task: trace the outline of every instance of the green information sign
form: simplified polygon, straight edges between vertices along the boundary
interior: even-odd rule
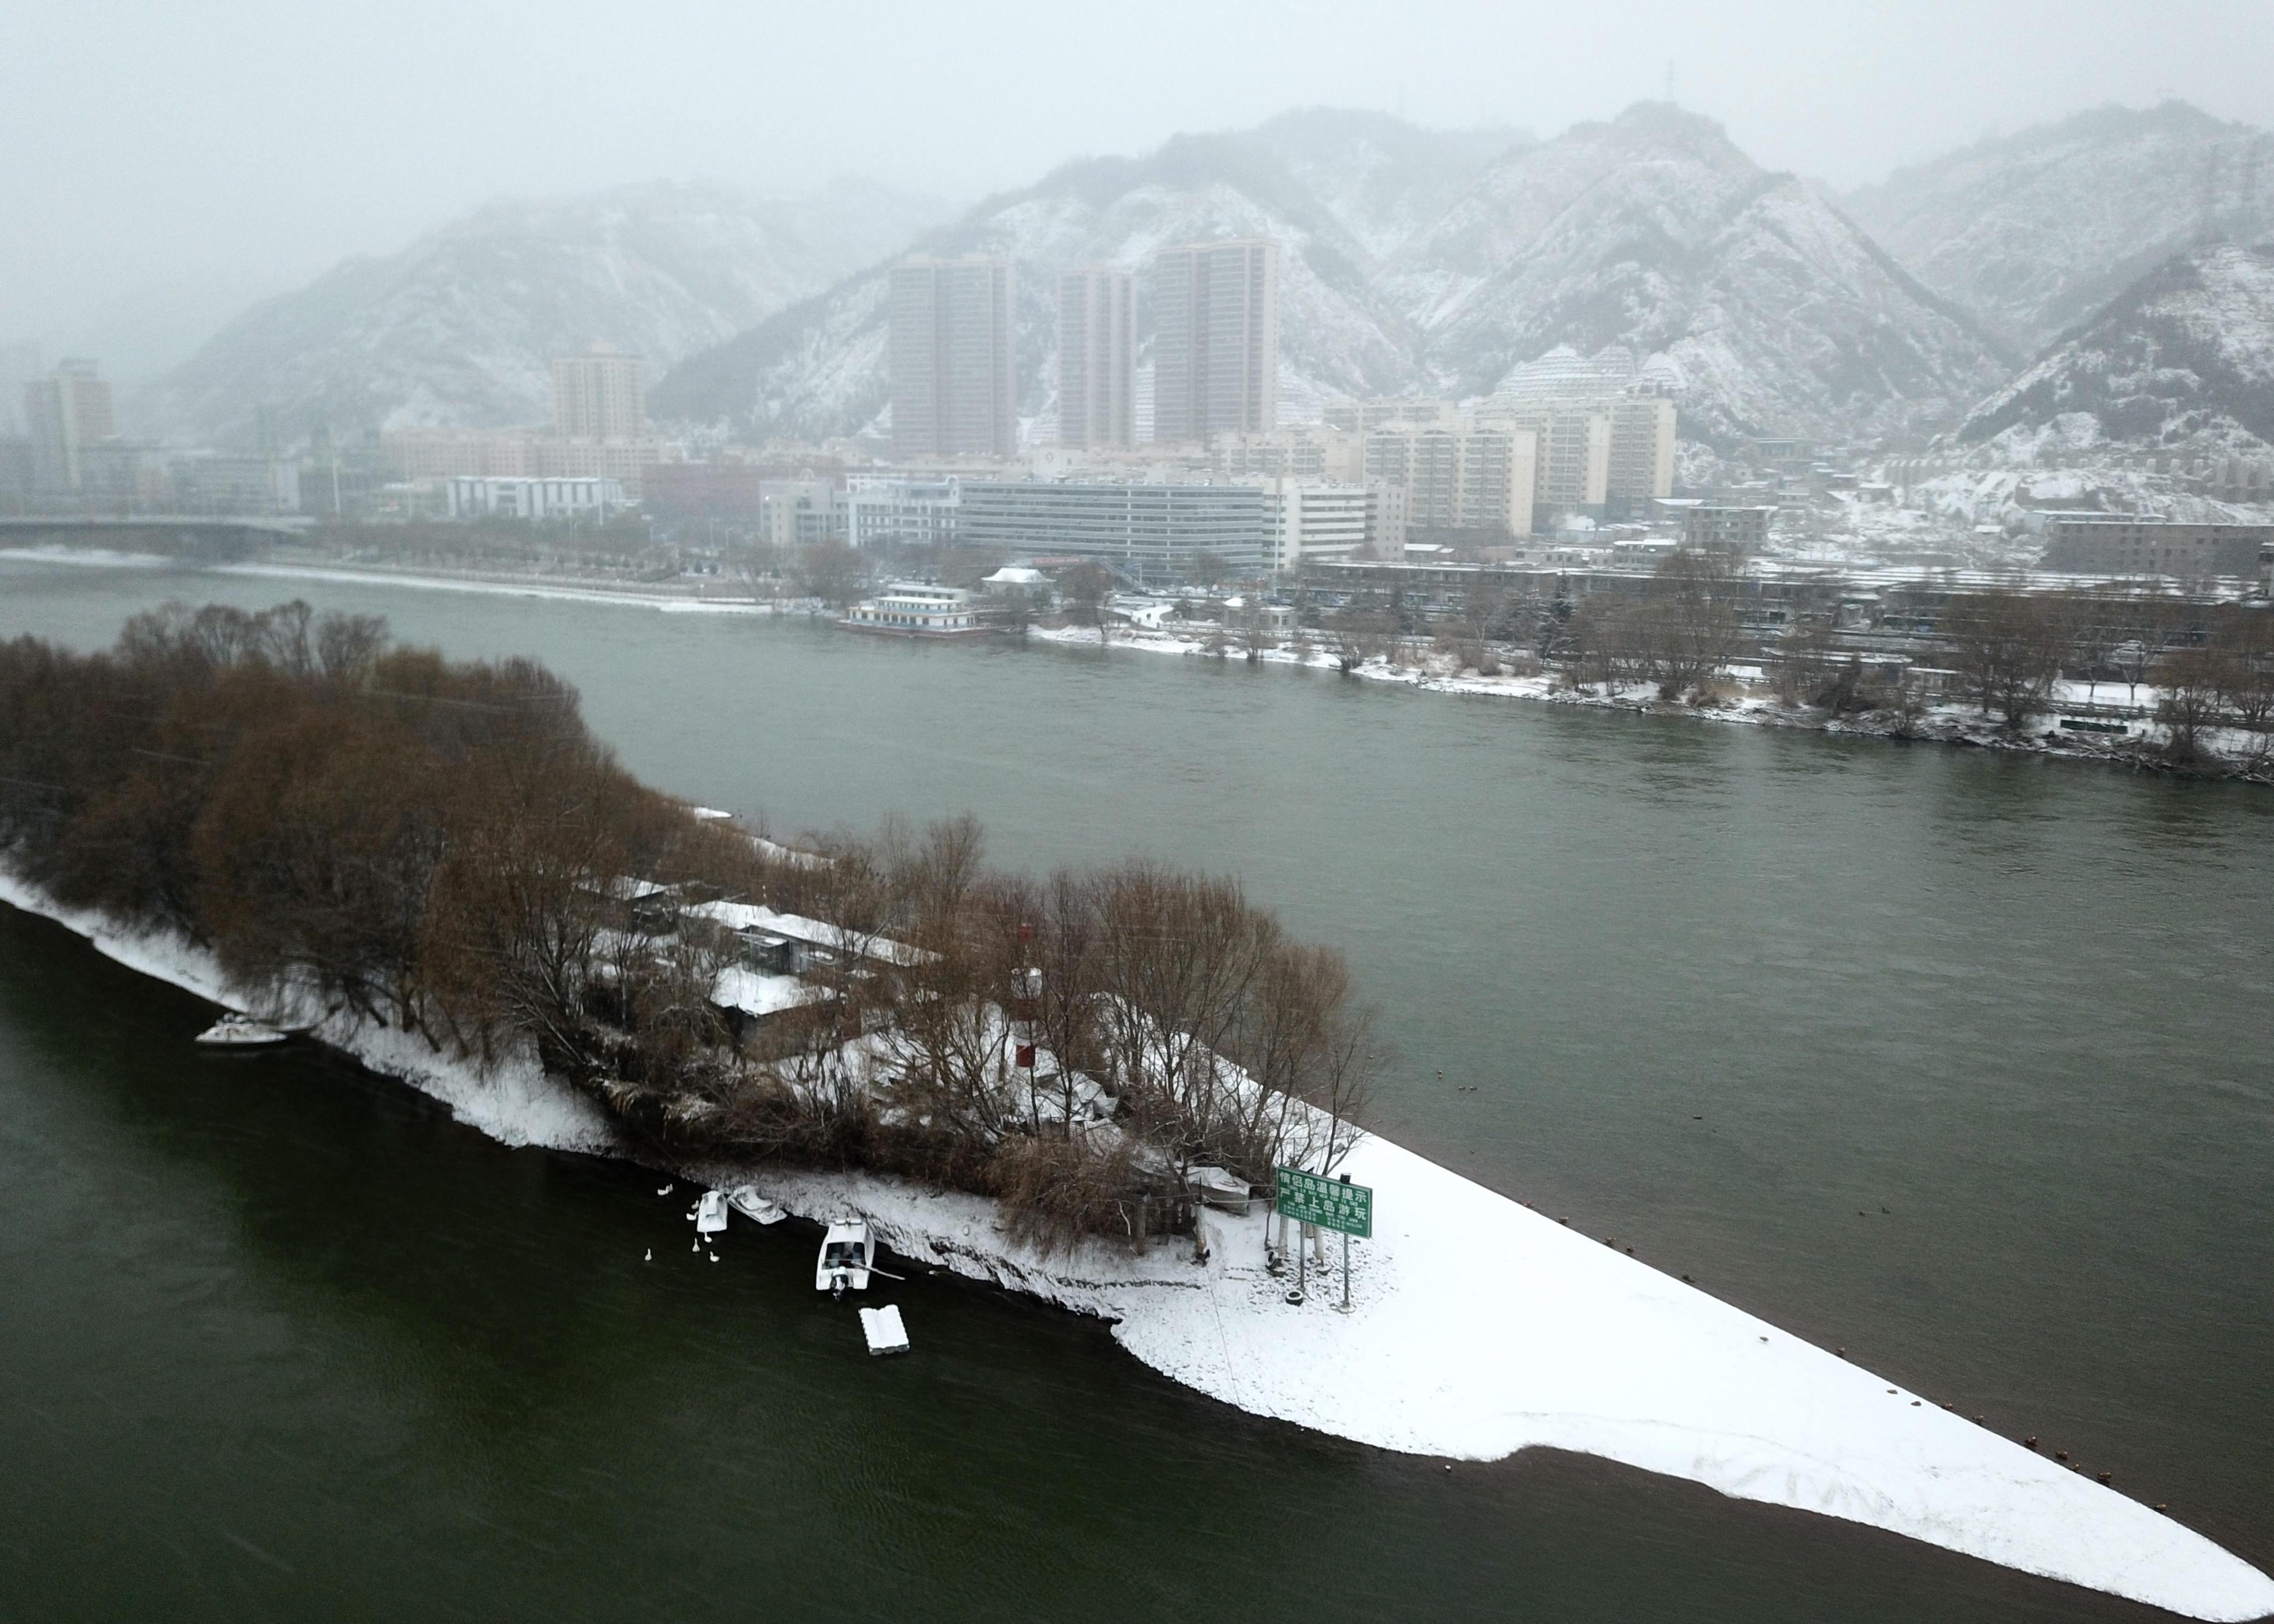
[[[1371,1188],[1288,1168],[1276,1169],[1276,1211],[1288,1218],[1363,1238],[1371,1237]]]

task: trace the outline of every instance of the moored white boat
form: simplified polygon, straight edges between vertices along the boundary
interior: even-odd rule
[[[194,1041],[198,1045],[225,1048],[252,1048],[272,1046],[284,1042],[288,1035],[285,1032],[240,1015],[226,1016],[199,1034]]]
[[[725,1230],[728,1222],[727,1197],[718,1190],[704,1192],[693,1216],[698,1236],[712,1235]]]
[[[1212,1166],[1195,1166],[1187,1170],[1186,1184],[1201,1200],[1209,1205],[1245,1214],[1250,1210],[1253,1193],[1251,1185],[1223,1168]]]
[[[874,1244],[867,1222],[859,1220],[829,1225],[817,1264],[816,1289],[840,1297],[847,1290],[865,1290],[869,1287],[870,1268],[874,1262]]]
[[[744,1185],[727,1192],[727,1199],[732,1207],[748,1218],[762,1225],[771,1225],[783,1221],[788,1214],[779,1204],[762,1197],[755,1185]]]

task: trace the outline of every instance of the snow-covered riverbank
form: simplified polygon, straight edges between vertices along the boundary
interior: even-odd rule
[[[1408,665],[1376,656],[1345,673],[1359,680],[1394,683],[1437,693],[1507,698],[1738,725],[1782,727],[1856,736],[1896,737],[1890,725],[1869,717],[1851,720],[1782,703],[1756,681],[1736,680],[1711,703],[1664,702],[1645,683],[1608,690],[1598,684],[1570,688],[1558,673],[1483,675],[1432,653]],[[1902,738],[1992,749],[2143,764],[2131,753],[2153,735],[2152,703],[2115,733],[2063,731],[2050,713],[2016,733],[1969,704],[1930,703]],[[1111,649],[1192,658],[1247,658],[1241,649],[1219,653],[1201,640],[1169,630],[1116,628],[1103,644]],[[2207,730],[2202,744],[2213,758],[2204,770],[2266,782],[2268,764],[2250,753],[2263,743],[2235,730]],[[1337,659],[1328,651],[1274,646],[1257,651],[1260,664],[1338,671]],[[1027,633],[1030,639],[1071,647],[1100,647],[1102,639],[1096,628],[1034,628]],[[2055,697],[2061,705],[2088,703],[2083,683],[2062,683]],[[2105,706],[2121,685],[2103,683]]]
[[[1241,1409],[1388,1449],[1486,1461],[1537,1444],[1592,1454],[1706,1485],[1733,1496],[1819,1512],[2205,1619],[2243,1620],[2274,1612],[2274,1583],[2207,1540],[2122,1495],[1555,1222],[1384,1140],[1368,1139],[1345,1166],[1375,1191],[1376,1236],[1354,1248],[1354,1312],[1338,1313],[1329,1279],[1299,1308],[1284,1301],[1286,1282],[1262,1269],[1262,1219],[1209,1215],[1208,1262],[1178,1241],[1136,1256],[1100,1245],[1048,1258],[1002,1234],[991,1203],[887,1178],[727,1167],[679,1169],[714,1184],[749,1180],[794,1213],[818,1220],[858,1212],[901,1254],[1111,1320],[1122,1345],[1164,1374]],[[505,1142],[607,1154],[622,1148],[595,1107],[523,1063],[485,1078],[399,1034],[335,1021],[318,1034],[444,1102],[462,1120]],[[33,888],[0,873],[0,899],[64,923],[118,962],[220,1002],[228,990],[211,958],[184,944],[55,906]],[[734,1244],[783,1244],[739,1228]]]

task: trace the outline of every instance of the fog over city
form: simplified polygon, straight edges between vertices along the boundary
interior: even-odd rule
[[[2274,4],[1312,3],[88,4],[16,0],[0,10],[0,1611],[11,1618],[623,1618],[1900,1621],[2274,1620]]]
[[[1505,125],[1542,138],[1672,90],[1677,103],[1717,119],[1758,162],[1849,188],[1970,141],[2111,102],[2140,108],[2175,95],[2219,117],[2274,124],[2274,12],[2253,4],[1939,0],[1897,8],[1785,4],[1219,5],[1173,0],[1135,9],[1027,4],[831,8],[787,4],[531,7],[423,0],[319,8],[230,0],[192,7],[20,0],[0,15],[0,143],[18,159],[0,173],[0,342],[38,340],[47,354],[102,353],[122,381],[140,383],[180,358],[249,301],[301,283],[348,254],[385,252],[491,199],[547,197],[669,176],[795,192],[852,173],[964,205],[1082,154],[1145,153],[1175,133],[1251,126],[1289,109],[1325,106],[1387,110],[1433,129]]]

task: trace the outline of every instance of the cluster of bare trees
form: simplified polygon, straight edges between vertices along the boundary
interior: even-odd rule
[[[1674,700],[1701,688],[1746,645],[1738,605],[1745,580],[1732,556],[1715,551],[1682,550],[1668,556],[1642,590],[1631,596],[1593,595],[1581,600],[1558,634],[1573,670],[1614,694],[1627,686],[1651,686],[1660,699]]]
[[[890,825],[879,839],[827,838],[819,861],[775,864],[763,882],[769,906],[844,926],[840,948],[805,973],[817,996],[767,1021],[740,1052],[741,1070],[718,1098],[714,1139],[736,1149],[901,1171],[998,1195],[1036,1234],[1133,1237],[1176,1225],[1195,1168],[1216,1167],[1261,1186],[1283,1162],[1329,1169],[1349,1149],[1381,1055],[1340,954],[1293,939],[1232,882],[1140,861],[1037,877],[987,868],[977,825],[960,818],[913,835]]]
[[[2160,690],[2157,713],[2167,733],[2166,753],[2176,761],[2193,761],[2202,754],[2202,736],[2212,727],[2232,724],[2263,734],[2274,718],[2274,615],[2259,607],[2193,605],[2173,598],[2079,592],[2029,593],[1994,589],[1950,598],[1939,619],[1968,696],[2015,730],[2047,708],[2055,681],[2064,676],[2088,682],[2088,695],[2101,681],[2122,681],[2133,701],[2142,681]]]
[[[695,816],[626,774],[583,724],[575,692],[534,662],[457,663],[390,643],[380,621],[314,614],[298,603],[261,613],[175,606],[131,621],[113,651],[83,658],[29,638],[0,646],[0,856],[60,900],[177,931],[209,949],[252,1000],[312,997],[486,1064],[523,1051],[664,1147],[889,1169],[994,1195],[1042,1236],[1141,1235],[1174,1225],[1196,1166],[1261,1184],[1281,1162],[1328,1169],[1349,1149],[1377,1051],[1339,955],[1292,939],[1232,883],[1140,862],[1037,878],[986,868],[979,829],[968,819],[792,853]],[[751,1026],[730,1021],[716,990],[754,951],[726,903],[761,904],[826,937],[802,974],[802,999]]]

